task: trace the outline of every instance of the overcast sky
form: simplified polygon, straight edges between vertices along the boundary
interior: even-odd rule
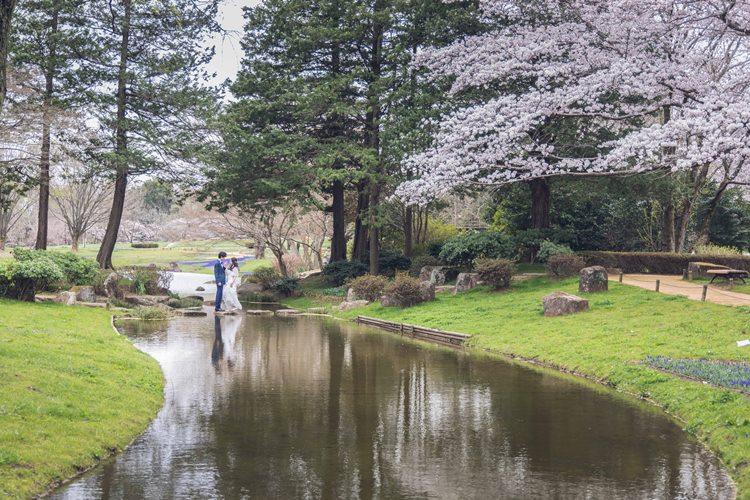
[[[234,79],[238,71],[242,54],[240,43],[244,21],[242,7],[258,5],[262,0],[223,0],[219,12],[219,21],[228,34],[224,36],[214,36],[209,43],[217,48],[213,61],[208,66],[209,71],[218,75],[211,83],[218,84],[229,78]]]

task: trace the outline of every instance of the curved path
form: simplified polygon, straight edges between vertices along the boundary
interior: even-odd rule
[[[692,300],[702,300],[703,283],[693,283],[683,280],[680,275],[625,274],[622,283],[654,291],[656,280],[660,280],[660,293],[684,296]],[[713,285],[709,285],[706,301],[729,306],[750,306],[750,294],[733,292]],[[610,281],[619,281],[619,275],[610,275]]]

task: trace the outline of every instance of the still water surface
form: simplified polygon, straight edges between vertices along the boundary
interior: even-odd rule
[[[57,492],[54,498],[150,498],[303,498],[464,499],[517,498],[626,499],[649,498],[731,498],[733,489],[720,464],[672,422],[653,409],[551,374],[493,359],[405,341],[395,336],[350,324],[314,318],[215,317],[175,319],[167,324],[124,323],[119,329],[161,364],[167,379],[165,406],[147,431],[122,454]]]

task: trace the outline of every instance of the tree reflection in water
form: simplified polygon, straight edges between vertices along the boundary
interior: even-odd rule
[[[659,412],[606,391],[570,381],[553,374],[447,349],[406,342],[391,334],[365,330],[351,324],[307,318],[226,317],[172,320],[164,331],[126,325],[122,331],[161,362],[168,380],[166,406],[148,430],[124,454],[57,493],[57,498],[245,498],[724,498],[732,495],[732,487],[720,464]]]

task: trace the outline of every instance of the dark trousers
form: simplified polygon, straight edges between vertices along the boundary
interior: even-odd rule
[[[217,288],[215,301],[215,310],[218,311],[220,310],[222,305],[223,291],[223,285],[217,285]]]

